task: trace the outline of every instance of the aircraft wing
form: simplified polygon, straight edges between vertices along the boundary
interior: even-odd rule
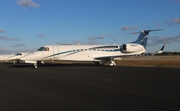
[[[120,56],[109,56],[97,57],[93,59],[96,61],[106,61],[115,60],[116,58],[123,57],[127,57],[128,55],[118,55]],[[130,56],[131,56],[133,55],[129,55]]]

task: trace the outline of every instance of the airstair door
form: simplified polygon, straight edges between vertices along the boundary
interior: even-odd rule
[[[53,58],[58,58],[59,56],[59,49],[57,45],[53,45],[52,48],[53,46]]]

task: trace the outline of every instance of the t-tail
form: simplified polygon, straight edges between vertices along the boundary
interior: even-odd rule
[[[155,52],[155,54],[159,54],[163,53],[163,51],[165,47],[166,43],[165,42],[161,49],[157,52]]]
[[[130,43],[135,43],[140,44],[144,46],[144,48],[146,48],[147,40],[148,40],[148,36],[149,32],[156,31],[164,30],[164,28],[160,29],[150,30],[143,30],[139,32],[134,32],[136,33],[140,33],[136,41]]]

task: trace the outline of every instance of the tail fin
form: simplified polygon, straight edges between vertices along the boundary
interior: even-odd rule
[[[160,50],[161,51],[163,51],[166,44],[167,43],[165,43]]]
[[[139,32],[134,32],[136,33],[140,33],[136,41],[132,42],[133,43],[141,44],[142,45],[146,48],[147,40],[148,40],[148,36],[149,32],[154,31],[158,31],[163,30],[165,29],[157,29],[153,30],[143,30]]]
[[[166,44],[165,42],[164,44],[160,50],[160,51],[155,54],[159,54],[163,53],[164,48]]]

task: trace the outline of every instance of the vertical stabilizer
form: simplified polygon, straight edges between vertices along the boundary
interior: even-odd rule
[[[160,51],[155,53],[155,54],[159,54],[163,53],[163,51],[165,47],[166,43],[164,43],[164,44],[160,50]]]
[[[154,31],[158,31],[163,30],[165,29],[158,29],[154,30],[143,30],[139,32],[137,32],[135,33],[140,33],[136,41],[132,42],[133,43],[141,44],[142,45],[146,48],[147,40],[148,40],[148,36],[149,32]]]

